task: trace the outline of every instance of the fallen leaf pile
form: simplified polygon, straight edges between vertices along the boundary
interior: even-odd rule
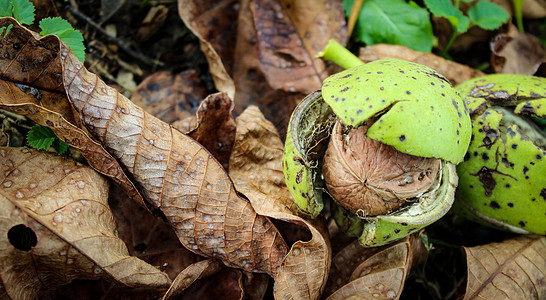
[[[3,162],[0,166],[0,215],[0,275],[1,279],[0,292],[12,299],[34,299],[42,289],[55,289],[76,279],[95,279],[102,278],[115,281],[130,287],[146,286],[152,289],[166,289],[172,282],[167,275],[156,268],[135,257],[130,255],[123,241],[116,236],[116,228],[114,218],[107,204],[108,194],[108,182],[92,169],[69,159],[52,154],[26,148],[1,147],[0,154]]]
[[[193,70],[175,74],[161,71],[143,80],[130,100],[89,71],[55,35],[41,37],[8,17],[0,18],[0,27],[12,27],[0,40],[0,109],[23,116],[50,129],[72,147],[69,157],[22,147],[0,147],[0,299],[34,299],[42,295],[103,298],[176,299],[264,299],[273,296],[277,299],[396,299],[401,296],[406,280],[427,255],[420,234],[414,234],[394,244],[375,248],[364,248],[355,241],[335,241],[326,215],[311,220],[299,213],[286,186],[282,170],[283,138],[292,109],[305,95],[320,88],[322,80],[335,71],[335,67],[315,57],[331,38],[345,45],[347,37],[343,8],[339,1],[245,0],[200,1],[178,0],[180,18],[197,37],[208,62],[217,93],[209,94]],[[467,248],[468,276],[466,299],[505,296],[528,299],[546,297],[546,243],[544,237],[524,236],[500,243]],[[363,61],[396,57],[428,65],[457,83],[483,74],[469,67],[399,46],[377,45],[360,50]],[[501,57],[519,46],[518,37],[494,54]],[[147,18],[165,22],[165,7]],[[501,69],[517,63],[509,55]],[[142,28],[140,38],[149,38],[150,33]]]

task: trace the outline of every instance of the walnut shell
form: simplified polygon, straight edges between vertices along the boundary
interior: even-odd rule
[[[400,152],[393,147],[371,139],[366,136],[366,132],[372,123],[344,132],[342,123],[336,122],[323,162],[323,174],[329,194],[342,206],[361,217],[383,215],[397,210],[407,202],[421,195],[430,189],[438,174],[441,159],[418,157]]]

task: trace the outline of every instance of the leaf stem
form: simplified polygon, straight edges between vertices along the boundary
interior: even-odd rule
[[[323,58],[325,60],[331,61],[346,69],[360,65],[365,64],[359,58],[344,47],[335,40],[331,39],[328,43],[323,51],[318,53],[317,57]]]
[[[522,8],[524,0],[515,0],[513,1],[514,9],[514,14],[516,18],[517,26],[519,31],[523,33],[524,32],[524,28],[522,18]]]
[[[429,238],[429,241],[433,244],[440,245],[447,248],[460,249],[461,247],[462,246],[446,242],[445,241],[432,238]]]
[[[453,32],[449,39],[447,43],[442,50],[441,55],[440,53],[441,57],[442,57],[446,58],[448,54],[448,51],[452,45],[458,35],[458,33],[455,27],[453,27]]]

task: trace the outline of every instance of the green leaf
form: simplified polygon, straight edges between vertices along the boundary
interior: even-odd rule
[[[424,9],[415,7],[402,0],[368,0],[363,3],[356,26],[355,36],[357,40],[361,41],[368,45],[383,43],[403,45],[415,50],[423,52],[430,52],[434,43],[434,38],[428,12]],[[346,9],[352,7],[353,0],[344,0],[344,6]]]
[[[468,28],[470,23],[468,17],[464,16],[462,12],[454,6],[450,0],[424,0],[424,2],[427,7],[432,14],[437,17],[443,17],[449,20],[449,21],[458,33],[464,33]]]
[[[27,135],[27,141],[30,146],[35,148],[39,150],[46,150],[53,146],[55,150],[58,154],[63,154],[68,148],[68,144],[58,138],[52,130],[48,127],[43,126],[39,125],[35,125],[30,130]]]
[[[27,135],[27,141],[29,145],[39,150],[46,150],[50,148],[54,141],[57,137],[50,128],[43,126],[39,125],[35,125],[30,130]]]
[[[450,0],[424,0],[424,2],[427,7],[432,14],[438,17],[446,17],[444,18],[453,17],[457,17],[462,14],[452,3]]]
[[[81,33],[73,28],[69,22],[59,17],[52,18],[46,18],[41,20],[39,26],[43,30],[39,33],[42,35],[53,34],[58,36],[61,40],[67,44],[75,55],[80,61],[84,62],[85,58],[85,47],[83,44],[83,37]]]
[[[12,17],[13,15],[13,7],[10,0],[0,0],[0,17]]]
[[[0,34],[1,38],[0,40],[2,40],[7,36],[11,29],[13,25],[14,24],[11,24],[6,27],[7,26],[0,27]]]
[[[510,15],[504,9],[497,5],[493,3],[484,1],[480,1],[468,10],[468,15],[473,22],[478,26],[484,29],[489,30],[494,30],[498,28],[509,20]]]
[[[69,145],[65,142],[61,140],[57,137],[53,142],[53,145],[52,145],[56,152],[56,153],[60,155],[65,153],[68,149]]]
[[[457,17],[450,17],[446,18],[454,25],[456,31],[460,34],[465,33],[468,29],[470,25],[470,21],[468,17],[464,16],[462,13]]]
[[[33,4],[28,0],[11,0],[13,7],[13,17],[23,24],[31,25],[34,21],[35,14],[34,13],[35,9]]]

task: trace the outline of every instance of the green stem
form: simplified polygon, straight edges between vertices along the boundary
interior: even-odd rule
[[[443,246],[448,248],[459,249],[462,247],[459,245],[454,244],[446,242],[445,241],[432,238],[429,238],[429,241],[433,244],[435,244]]]
[[[514,14],[516,18],[517,26],[519,31],[523,33],[524,31],[523,23],[522,18],[522,8],[524,0],[515,0],[513,1],[514,9]]]
[[[458,35],[458,33],[455,27],[453,27],[453,32],[444,48],[443,49],[440,56],[446,58],[448,54],[448,51],[452,45]]]
[[[346,69],[354,67],[360,65],[365,64],[360,59],[340,44],[334,40],[329,40],[328,43],[323,51],[318,53],[317,57],[323,58],[325,60],[331,61]]]

